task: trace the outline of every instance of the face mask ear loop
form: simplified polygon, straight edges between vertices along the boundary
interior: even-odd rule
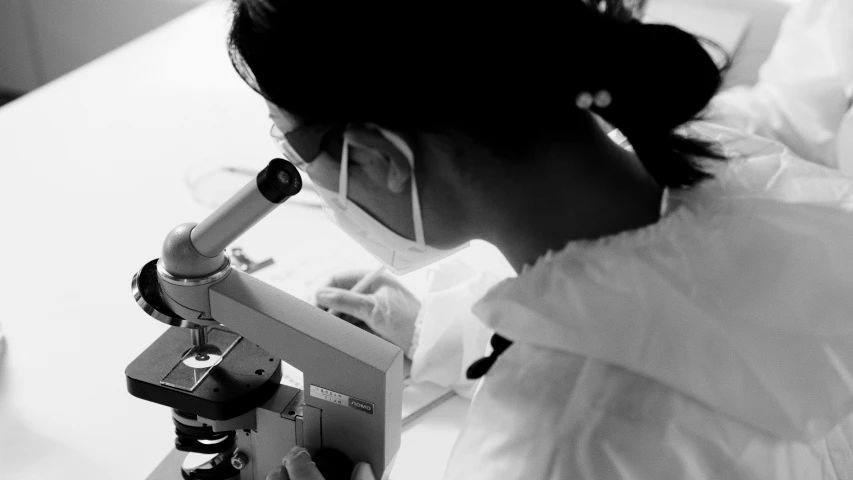
[[[412,206],[413,222],[416,242],[421,246],[426,246],[424,232],[419,196],[417,188],[417,184],[414,171],[414,165],[412,164],[411,184],[412,196]]]
[[[341,208],[345,209],[348,203],[347,195],[348,189],[348,166],[349,146],[348,135],[345,131],[343,139],[341,162],[341,170],[339,179],[338,194],[338,203]]]
[[[413,152],[407,143],[397,134],[381,127],[371,124],[372,127],[377,128],[380,133],[399,150],[403,153],[410,165],[411,171],[412,209],[413,222],[415,237],[415,241],[422,247],[426,246],[420,203],[415,173],[414,158]]]

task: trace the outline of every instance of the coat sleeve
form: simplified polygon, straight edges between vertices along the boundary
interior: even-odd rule
[[[417,382],[427,381],[452,389],[466,398],[472,398],[477,381],[468,380],[465,376],[468,365],[485,354],[491,332],[471,311],[471,307],[493,286],[514,273],[500,254],[490,245],[477,243],[460,253],[436,265],[430,273],[417,324],[412,355],[411,379]]]
[[[783,143],[802,158],[853,174],[853,151],[848,152],[845,139],[853,134],[853,37],[853,3],[848,0],[804,0],[795,4],[782,23],[779,36],[767,61],[761,66],[758,83],[750,87],[736,87],[721,93],[712,101],[709,119],[746,132],[760,135]]]

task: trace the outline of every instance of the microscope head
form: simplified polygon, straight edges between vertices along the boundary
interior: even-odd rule
[[[163,241],[161,259],[147,263],[133,278],[132,285],[135,299],[141,308],[152,317],[171,326],[196,329],[220,324],[210,318],[206,287],[222,280],[232,270],[225,248],[232,242],[287,199],[301,191],[302,179],[297,169],[290,163],[282,159],[274,159],[256,177],[199,224],[185,223],[174,228]],[[186,287],[197,287],[197,299],[187,299]]]

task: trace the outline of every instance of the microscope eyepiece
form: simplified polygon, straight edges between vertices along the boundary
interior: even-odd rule
[[[300,191],[302,186],[302,179],[296,167],[286,160],[277,158],[270,161],[266,167],[260,171],[254,181],[250,180],[245,186],[226,201],[193,229],[190,236],[193,248],[203,256],[213,258],[218,256],[232,242],[261,219],[286,200]]]
[[[257,185],[258,189],[265,198],[271,202],[279,204],[300,191],[302,186],[302,179],[297,169],[289,162],[280,158],[277,158],[270,161],[267,167],[260,171],[257,177]]]

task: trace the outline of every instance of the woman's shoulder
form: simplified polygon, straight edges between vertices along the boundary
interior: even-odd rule
[[[853,178],[833,169],[802,159],[782,144],[773,140],[707,122],[697,122],[687,127],[690,133],[717,142],[726,158],[726,162],[709,162],[707,168],[714,175],[712,179],[688,191],[673,191],[671,197],[684,203],[701,204],[723,202],[743,204],[746,200],[792,204],[817,205],[836,208],[848,212],[853,212]]]
[[[465,425],[456,443],[445,479],[538,478],[621,478],[626,468],[641,478],[691,478],[734,470],[742,460],[731,453],[736,446],[748,443],[762,454],[788,457],[789,442],[771,438],[656,380],[606,362],[524,342],[517,342],[508,349],[489,372],[474,399]],[[684,469],[684,457],[695,460],[698,470]],[[758,472],[767,473],[767,467],[756,466]],[[820,459],[807,458],[811,465]]]

